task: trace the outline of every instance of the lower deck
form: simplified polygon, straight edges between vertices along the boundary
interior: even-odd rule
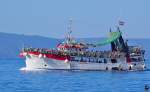
[[[90,57],[90,62],[85,60],[87,59],[88,58],[81,60],[81,57],[75,58],[77,60],[58,60],[52,59],[41,57],[39,57],[35,55],[31,55],[29,58],[27,55],[26,60],[26,67],[33,69],[33,68],[38,69],[62,69],[73,70],[71,69],[76,70],[144,70],[145,66],[144,62],[135,62],[127,63],[125,58],[121,59],[122,58],[114,60],[107,58],[98,58],[98,60],[95,58],[93,58],[93,61]]]

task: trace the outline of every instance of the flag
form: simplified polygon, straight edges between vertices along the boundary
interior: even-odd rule
[[[119,21],[119,25],[122,26],[126,23],[123,21]]]

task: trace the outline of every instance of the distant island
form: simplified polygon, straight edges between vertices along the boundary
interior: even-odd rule
[[[37,47],[41,48],[39,47],[44,48],[53,48],[57,42],[58,44],[60,39],[49,38],[38,36],[37,36],[21,35],[8,33],[4,33],[0,32],[0,43],[1,41],[0,48],[0,59],[3,58],[19,58],[19,52],[22,48],[22,47],[26,46],[24,47]]]

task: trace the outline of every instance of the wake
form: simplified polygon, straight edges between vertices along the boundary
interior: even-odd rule
[[[44,71],[46,69],[39,69],[31,68],[23,67],[18,70],[25,71]]]

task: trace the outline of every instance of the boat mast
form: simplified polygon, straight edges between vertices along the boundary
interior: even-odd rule
[[[68,27],[68,31],[66,39],[67,44],[71,42],[72,42],[72,38],[71,34],[73,30],[72,27],[72,18],[70,18],[69,21]]]

